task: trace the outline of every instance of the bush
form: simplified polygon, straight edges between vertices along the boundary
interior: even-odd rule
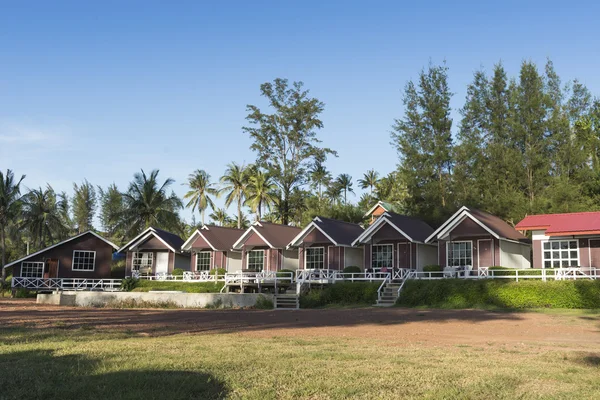
[[[442,272],[443,270],[443,268],[439,265],[431,264],[433,265],[427,265],[423,267],[423,272]]]
[[[343,269],[343,273],[360,273],[363,271],[357,266],[348,266]]]
[[[113,279],[123,279],[125,276],[126,263],[125,260],[120,260],[116,261],[111,262],[111,270],[110,277]]]
[[[37,297],[37,292],[31,291],[27,289],[21,288],[20,288],[16,290],[15,294],[15,298],[33,298]]]
[[[209,271],[209,275],[225,275],[227,272],[228,271],[224,268],[215,268],[217,269],[212,269]]]
[[[262,295],[259,295],[256,302],[254,306],[255,309],[273,309],[274,305],[273,301],[269,299]]]
[[[530,276],[533,275],[537,275],[542,276],[542,269],[532,269],[534,268],[518,269],[510,268],[498,266],[494,266],[489,268],[490,271],[494,271],[493,274],[495,276],[516,276],[516,271],[522,272]],[[552,269],[546,269],[546,276],[553,276],[556,272]]]
[[[219,293],[225,284],[221,282],[193,282],[171,281],[160,281],[142,280],[144,279],[138,281],[135,288],[130,291],[137,292],[147,292],[156,290],[159,291],[180,291],[188,293]]]
[[[180,268],[174,268],[171,274],[171,275],[176,276],[183,276],[184,272],[184,270]]]
[[[132,291],[137,285],[139,281],[139,280],[135,278],[129,277],[130,278],[126,278],[121,281],[121,289],[124,291]]]
[[[295,278],[295,272],[294,270],[286,269],[281,269],[281,270],[277,272],[277,277],[288,277],[289,275],[290,272],[293,280],[294,276]]]
[[[529,281],[479,280],[446,279],[437,281],[417,280],[410,280],[406,282],[397,303],[402,306],[415,307],[419,306],[437,308],[492,308],[515,309],[542,308],[600,308],[600,281],[585,280],[569,281]]]
[[[381,283],[379,282],[340,282],[328,286],[322,289],[312,289],[300,296],[300,304],[301,308],[312,308],[321,307],[329,305],[373,305],[377,300],[377,291]]]

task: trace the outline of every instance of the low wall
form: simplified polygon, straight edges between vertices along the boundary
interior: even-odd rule
[[[168,303],[183,308],[204,308],[208,307],[223,308],[254,307],[260,295],[273,302],[273,295],[267,294],[234,294],[212,293],[175,293],[171,292],[167,293],[131,292],[83,292],[85,291],[71,292],[66,291],[62,292],[49,294],[38,294],[37,299],[38,304],[64,305],[88,307],[102,307],[116,305],[122,302],[136,301],[150,303],[163,304]]]

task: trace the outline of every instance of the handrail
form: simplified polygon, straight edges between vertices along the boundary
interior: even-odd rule
[[[382,293],[383,289],[385,286],[390,280],[391,274],[388,273],[385,278],[381,284],[378,289],[378,302],[382,301],[381,300]]]
[[[39,278],[17,277],[13,277],[11,284],[12,288],[19,288],[37,290],[120,290],[121,283],[121,279],[98,279],[76,278]]]

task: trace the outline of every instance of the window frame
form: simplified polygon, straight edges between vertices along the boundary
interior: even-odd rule
[[[23,261],[22,263],[21,261],[20,273],[20,277],[25,278],[38,279],[42,279],[44,278],[45,268],[45,262],[41,261]],[[23,276],[24,264],[34,264],[41,265],[41,276]]]
[[[325,269],[325,247],[307,247],[305,248],[304,261],[304,269]],[[311,250],[321,250],[321,267],[319,268],[307,268],[308,264],[308,251]],[[312,264],[316,263],[313,261],[311,261]]]
[[[132,271],[140,271],[141,268],[148,268],[152,269],[154,266],[154,252],[144,251],[143,252],[139,251],[134,251],[132,255],[132,262],[131,267]],[[136,257],[137,254],[149,254],[150,264],[146,264],[142,266],[141,263],[136,270],[135,265],[136,258],[142,259],[144,258]]]
[[[261,261],[261,269],[258,271],[261,272],[265,270],[265,259],[264,261],[265,255],[265,250],[263,249],[254,249],[256,250],[251,250],[247,251],[246,256],[246,269],[250,269],[257,270],[257,268],[251,268],[250,265],[250,254],[254,252],[259,252],[262,254]]]
[[[567,268],[572,268],[580,266],[580,254],[579,241],[576,239],[551,239],[541,241],[541,252],[542,268],[546,269]],[[564,260],[570,263],[570,262],[574,260],[576,261],[575,265],[562,266]],[[567,249],[561,249],[561,242],[567,242]],[[577,255],[576,259],[571,256],[570,251],[576,251]],[[562,257],[562,252],[566,250],[569,256],[565,258]],[[558,249],[552,249],[552,243],[558,243]],[[570,242],[575,242],[576,245],[574,250],[570,246]],[[553,252],[559,252],[559,258],[554,258]],[[546,258],[545,253],[550,252],[550,258]],[[550,262],[550,266],[546,268],[546,261]],[[556,260],[560,264],[557,266],[553,266]],[[545,245],[547,242],[549,246],[549,249],[545,249]]]
[[[95,271],[96,259],[96,251],[88,250],[73,250],[73,256],[71,262],[71,271],[89,272],[93,272]],[[92,269],[88,269],[76,268],[75,265],[75,257],[76,253],[90,253],[93,255],[92,262]]]
[[[372,244],[371,247],[371,268],[380,268],[378,269],[385,268],[392,269],[394,266],[394,244],[390,243],[385,243],[383,244]],[[375,248],[380,248],[382,247],[387,247],[391,249],[390,251],[391,255],[391,265],[387,266],[376,266],[374,265],[375,259],[374,255],[375,253]]]
[[[212,269],[212,251],[201,251],[196,253],[196,272],[209,271]],[[199,265],[200,257],[201,254],[204,255],[208,254],[208,269],[199,269]]]
[[[473,241],[471,240],[460,240],[458,241],[448,241],[446,245],[446,266],[449,267],[461,267],[468,266],[472,268],[470,269],[474,268],[473,251]],[[450,248],[452,244],[460,244],[462,243],[466,243],[470,244],[470,258],[471,262],[469,266],[468,264],[462,265],[452,265],[450,257]],[[459,261],[461,259],[460,255],[459,257]]]

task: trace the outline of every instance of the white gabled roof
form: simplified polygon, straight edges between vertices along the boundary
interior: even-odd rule
[[[258,220],[251,225],[237,241],[233,244],[232,248],[235,250],[240,250],[243,244],[250,234],[254,232],[255,233],[271,248],[275,248],[272,244],[267,241],[264,237],[255,227],[256,226],[262,226]]]
[[[426,239],[424,243],[430,243],[433,239],[438,239],[444,236],[467,218],[469,218],[476,223],[493,236],[498,239],[500,238],[499,235],[490,229],[477,218],[472,215],[469,211],[471,211],[465,206],[463,206],[447,220]]]
[[[390,211],[383,205],[385,204],[381,201],[379,201],[365,213],[364,217],[366,217],[370,215],[379,207],[383,208],[385,212]]]
[[[118,250],[119,253],[126,249],[130,250],[141,242],[146,241],[149,237],[154,236],[159,240],[173,252],[177,253],[178,251],[176,250],[157,234],[154,228],[149,227],[129,242],[123,246]]]
[[[191,248],[191,246],[198,236],[202,237],[208,244],[211,248],[212,250],[217,251],[217,250],[209,241],[200,231],[200,230],[196,229],[196,230],[186,241],[182,246],[181,249],[185,251],[189,251]],[[204,225],[201,228],[201,230],[206,230],[210,229]]]
[[[384,213],[372,224],[352,243],[352,246],[356,246],[357,244],[364,243],[370,239],[383,225],[385,223],[389,224],[392,227],[411,242],[416,242],[412,238],[401,229],[397,226],[388,218],[390,214]]]
[[[90,230],[82,233],[60,242],[51,246],[45,248],[34,253],[28,255],[10,263],[5,265],[3,268],[9,267],[26,260],[30,258],[45,252],[49,250],[79,238],[87,234],[91,234],[106,243],[110,245],[113,249],[118,250],[118,246]]]
[[[320,217],[316,217],[285,247],[287,248],[299,246],[300,242],[314,229],[318,229],[322,234],[336,246],[340,245],[324,231],[320,226],[314,222],[316,221],[321,222]]]

